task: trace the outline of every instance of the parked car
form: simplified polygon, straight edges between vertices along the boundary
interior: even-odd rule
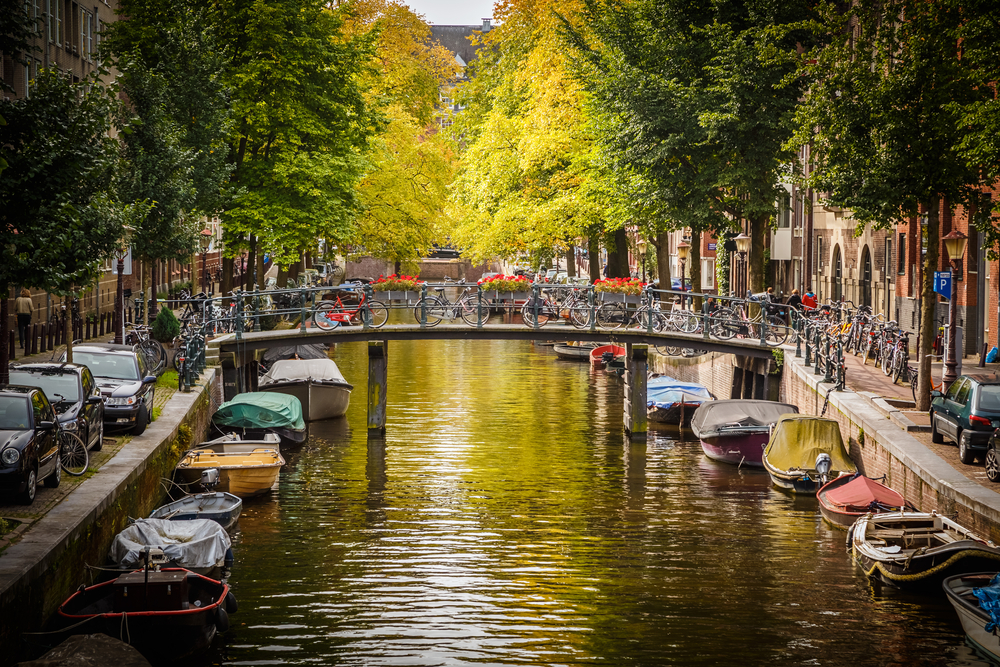
[[[88,448],[98,452],[102,447],[104,419],[104,401],[91,372],[85,365],[53,362],[47,363],[14,364],[10,366],[9,374],[11,384],[37,387],[42,389],[56,413],[61,430],[76,433]]]
[[[0,491],[15,494],[21,504],[31,504],[35,497],[38,479],[44,479],[46,486],[53,488],[58,486],[61,480],[61,460],[59,454],[59,429],[54,410],[42,390],[35,387],[15,385],[0,386],[0,442],[4,443],[0,449]]]
[[[142,434],[151,420],[156,378],[148,372],[142,355],[136,353],[131,346],[110,344],[87,344],[74,347],[74,362],[88,367],[93,375],[104,401],[104,426],[110,430],[130,430],[133,435]]]
[[[1000,375],[968,374],[960,377],[950,386],[946,394],[935,391],[931,393],[932,399],[930,410],[931,434],[932,442],[941,443],[946,438],[953,440],[959,446],[959,458],[963,463],[970,464],[978,457],[985,457],[992,434],[1000,425]]]

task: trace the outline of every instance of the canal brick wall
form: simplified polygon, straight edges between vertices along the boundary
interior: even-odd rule
[[[815,375],[812,367],[805,367],[803,358],[794,358],[794,348],[786,348],[780,380],[778,400],[798,406],[801,413],[826,416],[838,420],[844,440],[849,442],[850,454],[863,473],[874,478],[886,477],[886,484],[900,492],[909,502],[922,511],[935,511],[952,518],[995,542],[1000,542],[1000,494],[965,477],[906,430],[910,424],[883,401],[874,396],[850,391],[832,392],[833,385],[821,383],[822,375]],[[687,359],[654,355],[654,370],[674,377],[703,384],[718,397],[729,397],[732,387],[733,362],[731,355],[708,355]]]
[[[161,480],[169,479],[182,453],[206,434],[213,409],[213,397],[221,393],[216,369],[209,369],[191,393],[176,393],[142,436],[135,437],[96,473],[77,488],[25,532],[20,540],[0,554],[0,651],[4,657],[2,663],[24,659],[31,647],[23,642],[22,633],[40,631],[53,616],[62,602],[82,584],[90,584],[98,579],[86,566],[105,566],[113,537],[124,528],[129,518],[144,517],[161,504],[166,492]]]

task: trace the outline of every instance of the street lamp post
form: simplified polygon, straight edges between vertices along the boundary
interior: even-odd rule
[[[680,263],[680,273],[681,291],[687,291],[685,288],[685,279],[686,273],[685,268],[690,249],[690,245],[682,240],[677,246],[677,252]],[[686,303],[686,298],[682,296],[682,300]]]
[[[748,270],[746,259],[750,248],[751,238],[745,234],[741,232],[734,240],[736,244],[737,252],[739,253],[741,261],[741,283],[742,289],[737,293],[741,299],[743,295],[747,290],[748,284],[746,274]]]
[[[639,238],[636,243],[641,259],[642,282],[646,283],[646,260],[647,258],[646,253],[647,251],[646,240]]]
[[[202,284],[204,294],[209,294],[208,284],[207,263],[207,253],[213,235],[211,230],[206,228],[200,231],[200,243],[202,251],[202,275]]]
[[[968,240],[966,235],[956,229],[951,232],[942,239],[949,255],[952,272],[951,287],[951,292],[949,300],[949,334],[945,354],[945,371],[942,379],[945,391],[957,377],[956,323],[957,319],[956,278],[957,262],[961,260],[964,254]]]

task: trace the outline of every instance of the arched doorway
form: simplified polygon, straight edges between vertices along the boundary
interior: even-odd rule
[[[831,287],[832,297],[833,301],[840,301],[843,297],[842,272],[842,259],[839,245],[834,247],[832,266],[832,283]]]
[[[873,302],[872,299],[872,270],[871,255],[868,246],[864,246],[862,253],[859,280],[859,297],[860,305],[871,307]]]

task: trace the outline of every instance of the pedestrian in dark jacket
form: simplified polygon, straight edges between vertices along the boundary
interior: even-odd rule
[[[25,288],[21,288],[20,295],[15,302],[15,312],[17,316],[17,320],[20,348],[24,349],[27,336],[27,329],[31,321],[31,316],[34,308],[29,291]]]

